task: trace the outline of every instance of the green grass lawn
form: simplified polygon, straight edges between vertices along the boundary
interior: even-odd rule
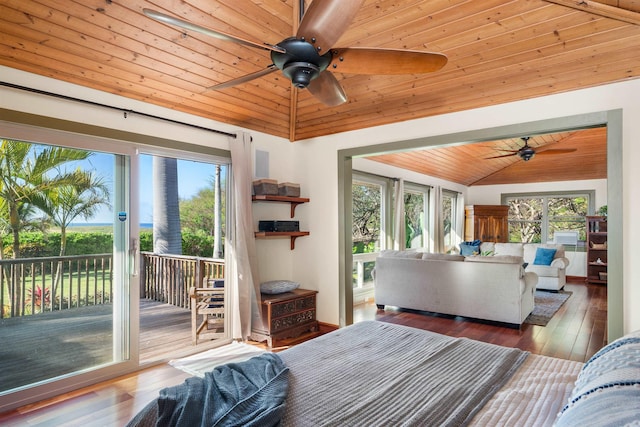
[[[42,309],[42,289],[44,281],[45,297],[45,311],[52,310],[50,305],[53,299],[55,309],[97,304],[109,301],[112,295],[110,271],[106,270],[91,270],[87,278],[87,272],[64,273],[62,278],[59,282],[54,296],[52,291],[53,279],[52,274],[46,274],[43,279],[42,274],[27,278],[23,288],[23,297],[25,304],[25,313],[30,314],[34,311],[39,313]],[[10,297],[8,281],[4,281],[2,289],[3,307],[3,317],[7,317],[7,313],[10,309],[9,303]],[[35,301],[31,296],[35,294]],[[35,286],[36,292],[32,292]]]

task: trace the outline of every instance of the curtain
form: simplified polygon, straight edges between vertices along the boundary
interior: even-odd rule
[[[229,288],[230,309],[229,314],[232,318],[232,339],[247,339],[251,332],[252,315],[258,315],[257,321],[261,321],[260,314],[257,304],[259,292],[259,278],[258,278],[251,196],[252,180],[252,151],[251,136],[247,133],[243,133],[241,139],[234,139],[230,141],[230,147],[232,163],[232,175],[231,192],[233,199],[231,213],[233,231],[229,240],[230,255],[227,260],[228,273],[225,278]]]
[[[434,221],[432,236],[432,244],[430,248],[432,252],[440,253],[444,252],[444,240],[442,200],[442,187],[436,186],[433,192]]]
[[[464,242],[464,232],[465,212],[464,207],[465,201],[463,196],[461,193],[457,193],[456,201],[455,224],[455,233],[456,239],[454,243],[455,247],[459,248],[460,243]]]
[[[406,247],[405,215],[404,198],[404,181],[402,178],[394,179],[394,196],[395,204],[393,212],[394,218],[394,250],[404,250]]]

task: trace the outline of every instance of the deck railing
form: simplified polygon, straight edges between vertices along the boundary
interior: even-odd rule
[[[69,256],[13,259],[0,259],[0,306],[2,313],[1,317],[14,317],[84,306],[111,302],[112,294],[112,254],[94,254]]]
[[[189,287],[201,287],[210,280],[224,279],[224,260],[220,259],[150,253],[141,252],[142,263],[140,283],[141,289],[140,297],[168,303],[180,307],[189,308]]]
[[[113,275],[112,254],[94,254],[90,255],[12,259],[0,260],[0,318],[15,317],[113,302]],[[168,303],[184,308],[189,308],[188,290],[192,286],[202,286],[212,280],[224,278],[224,260],[220,259],[158,254],[143,251],[141,258],[140,297]]]

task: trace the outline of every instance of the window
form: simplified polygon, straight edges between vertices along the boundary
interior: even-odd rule
[[[537,243],[554,241],[555,233],[559,231],[577,231],[580,241],[586,241],[585,216],[592,212],[595,196],[594,191],[583,191],[585,192],[518,194],[502,195],[503,204],[509,205],[509,242]]]
[[[373,281],[372,272],[375,266],[375,260],[380,250],[387,249],[387,228],[388,220],[386,216],[387,208],[389,179],[361,173],[353,175],[352,184],[352,210],[353,222],[352,235],[353,245],[352,249],[353,257],[353,279],[352,284],[354,291],[354,303],[360,302],[369,293],[373,291]]]
[[[376,252],[385,247],[384,194],[386,186],[384,182],[376,182],[369,178],[365,178],[361,176],[354,177],[352,189],[353,193],[353,228],[352,232],[353,240],[353,253],[365,253]]]
[[[458,199],[459,193],[452,191],[443,189],[441,198],[442,220],[443,252],[445,253],[449,253],[455,250],[459,242],[461,224],[458,219],[459,215],[458,208],[459,201]]]
[[[429,187],[411,183],[405,183],[404,199],[405,219],[405,231],[406,243],[405,245],[407,249],[414,249],[426,247],[428,243],[426,238],[428,233],[428,215]]]

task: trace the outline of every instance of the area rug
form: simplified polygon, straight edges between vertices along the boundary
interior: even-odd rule
[[[534,297],[535,304],[532,313],[525,319],[524,323],[542,326],[546,326],[553,316],[572,294],[572,291],[565,291],[553,292],[536,290]]]
[[[168,363],[176,368],[193,375],[203,377],[205,372],[210,371],[215,367],[226,363],[239,362],[249,359],[265,352],[264,350],[252,345],[234,341],[230,344],[180,359],[172,360]]]

